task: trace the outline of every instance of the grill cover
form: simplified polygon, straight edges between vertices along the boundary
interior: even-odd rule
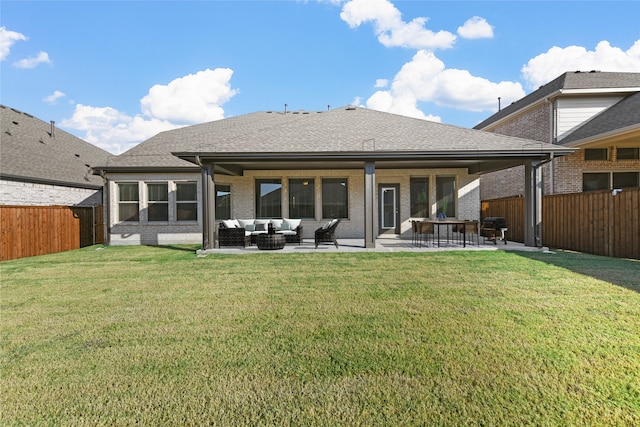
[[[486,228],[491,228],[499,230],[499,229],[508,227],[507,224],[506,219],[503,217],[487,217],[483,219],[483,227]]]

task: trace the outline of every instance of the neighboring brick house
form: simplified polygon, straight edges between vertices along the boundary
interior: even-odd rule
[[[602,72],[587,72],[567,72],[533,92],[503,109],[474,127],[474,129],[530,139],[559,146],[578,148],[573,154],[555,159],[543,166],[543,195],[640,186],[640,73]],[[525,191],[525,178],[523,166],[486,174],[481,177],[481,200],[523,195]]]
[[[483,132],[351,106],[323,112],[258,112],[160,133],[95,169],[106,178],[105,206],[107,211],[109,244],[153,244],[202,243],[205,251],[215,247],[217,221],[233,218],[296,218],[302,220],[305,238],[312,238],[315,229],[333,218],[341,218],[340,235],[345,238],[364,238],[366,247],[372,247],[380,234],[411,234],[411,218],[434,218],[443,210],[448,217],[478,220],[480,215],[479,176],[489,171],[541,161],[571,153],[573,149],[538,143],[531,140]],[[526,203],[536,203],[532,197]]]
[[[49,206],[53,205],[74,206],[94,206],[102,204],[103,179],[92,174],[92,167],[97,164],[104,164],[109,156],[109,153],[85,141],[55,127],[53,122],[47,123],[28,114],[0,104],[1,129],[0,140],[0,205]]]

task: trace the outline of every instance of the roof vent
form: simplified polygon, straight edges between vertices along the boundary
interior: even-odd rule
[[[50,122],[51,126],[50,135],[51,138],[55,138],[55,132],[54,134],[55,128],[55,121],[51,120]]]
[[[351,105],[349,105],[346,109],[347,111],[351,111],[356,110],[356,107]]]

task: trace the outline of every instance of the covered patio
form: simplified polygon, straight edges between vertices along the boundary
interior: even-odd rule
[[[353,245],[372,250],[379,249],[378,239],[384,234],[381,222],[385,215],[380,184],[399,185],[388,176],[413,176],[421,171],[438,170],[441,174],[453,176],[456,183],[463,181],[470,188],[477,188],[480,174],[521,165],[525,165],[526,183],[525,205],[526,246],[540,247],[542,184],[540,167],[553,158],[571,153],[573,149],[512,137],[451,126],[354,107],[347,107],[323,113],[284,114],[267,112],[262,120],[253,117],[250,126],[207,136],[199,136],[190,149],[171,152],[174,156],[199,166],[201,171],[203,225],[202,232],[203,251],[217,250],[216,183],[225,177],[263,176],[274,171],[284,176],[288,173],[317,173],[348,171],[356,176],[351,192],[357,202],[350,205],[349,219],[357,222],[360,231]],[[479,194],[466,195],[467,189],[458,184],[453,202],[458,219],[479,220]],[[400,200],[393,207],[397,220],[391,234],[406,236],[412,216],[402,208],[410,203]],[[442,208],[431,199],[425,219],[434,219]],[[309,226],[313,227],[329,219],[320,213]],[[475,199],[463,213],[462,201],[465,196]],[[255,194],[245,192],[241,197],[256,198]],[[283,213],[288,208],[282,199]]]

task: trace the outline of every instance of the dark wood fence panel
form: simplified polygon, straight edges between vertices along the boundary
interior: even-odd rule
[[[520,197],[507,198],[497,199],[487,201],[483,201],[481,205],[481,218],[496,216],[494,217],[505,217],[509,228],[506,235],[507,240],[518,242],[524,242],[524,198]]]
[[[103,207],[36,206],[0,206],[0,260],[7,260],[66,251],[104,242]]]
[[[614,196],[611,191],[605,191],[552,195],[544,196],[542,206],[543,214],[542,237],[543,246],[614,257],[640,259],[640,189],[626,189]],[[510,227],[508,235],[510,241],[524,242],[524,198],[507,198],[482,201],[482,216],[502,216],[506,218]]]

